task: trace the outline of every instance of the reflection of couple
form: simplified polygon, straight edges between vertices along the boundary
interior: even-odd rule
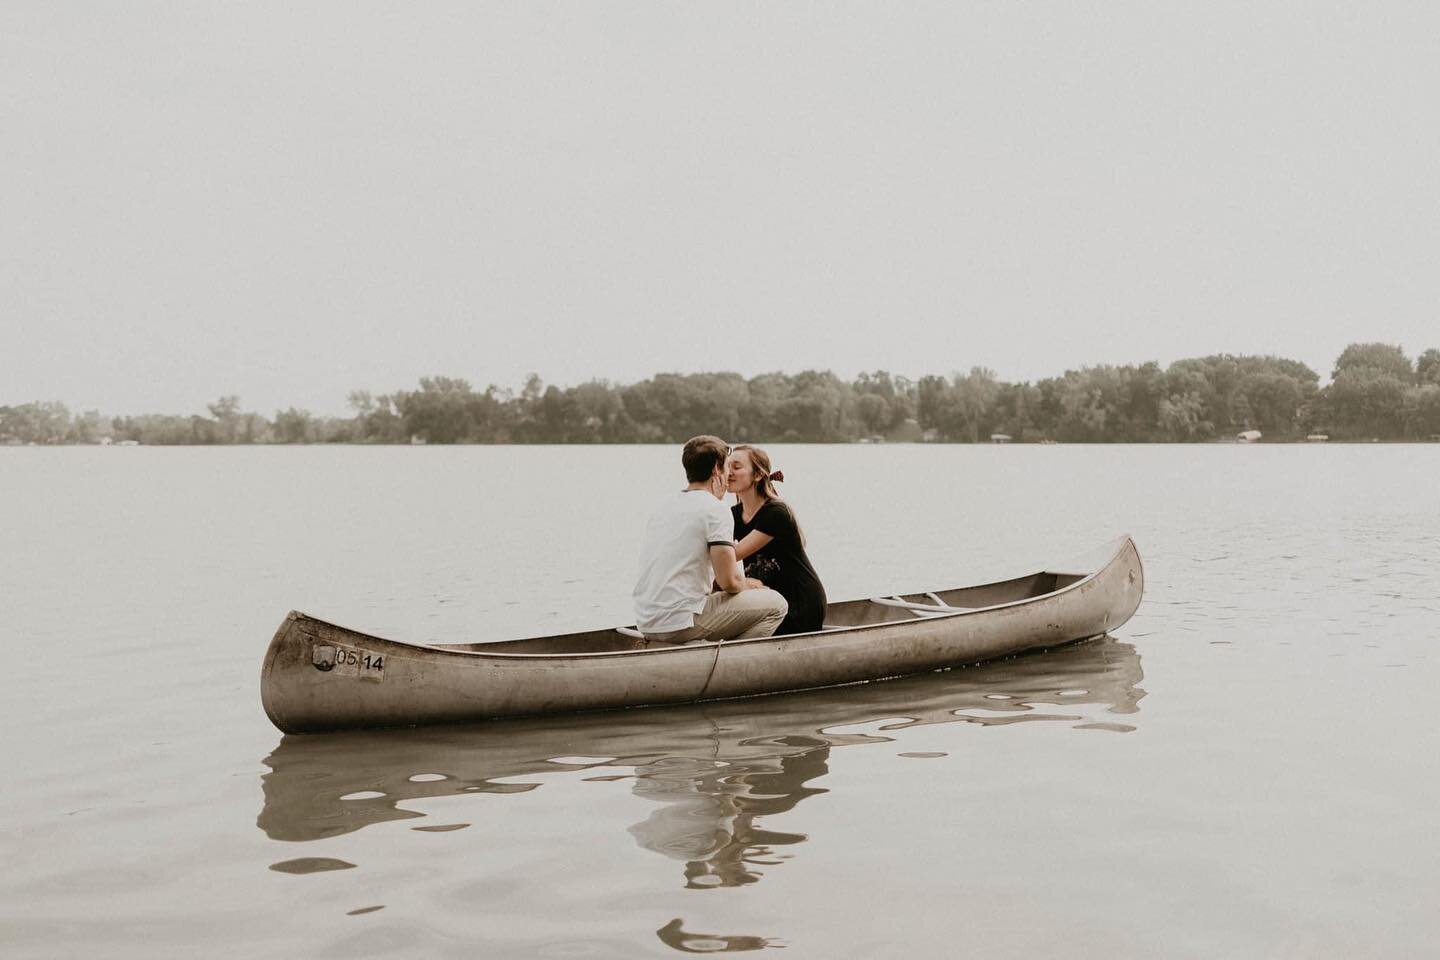
[[[686,879],[688,887],[737,886],[756,882],[764,872],[757,868],[778,863],[776,848],[804,842],[806,834],[769,831],[756,824],[757,818],[786,813],[807,797],[827,791],[807,784],[828,774],[829,747],[824,740],[791,736],[776,755],[726,763],[674,757],[636,768],[635,795],[660,804],[648,817],[628,829],[641,847],[686,863]],[[799,753],[783,752],[798,747]]]
[[[804,537],[792,511],[778,496],[773,483],[784,479],[763,450],[747,444],[731,448],[715,436],[698,436],[684,444],[681,459],[689,485],[666,499],[650,518],[640,556],[640,573],[633,595],[638,626],[648,645],[659,646],[817,631],[822,628],[826,606],[825,591],[806,554]],[[738,502],[728,512],[721,503],[727,492],[735,493]]]

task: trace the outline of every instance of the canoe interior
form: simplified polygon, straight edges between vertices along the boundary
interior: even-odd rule
[[[457,644],[432,644],[437,648],[458,651],[539,654],[602,653],[634,649],[635,639],[610,628],[565,634],[503,641]],[[995,583],[933,591],[947,605],[960,608],[979,609],[1040,597],[1067,587],[1085,578],[1086,574],[1042,572]],[[901,607],[878,604],[869,599],[859,599],[828,604],[825,620],[825,631],[925,619],[928,615],[913,612]],[[902,599],[928,605],[934,602],[923,592],[897,595]]]

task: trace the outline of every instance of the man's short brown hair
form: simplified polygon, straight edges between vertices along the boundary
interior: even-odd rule
[[[682,461],[688,481],[692,483],[706,481],[712,476],[716,468],[724,463],[729,451],[728,445],[718,437],[707,435],[690,438],[685,444],[682,451]]]

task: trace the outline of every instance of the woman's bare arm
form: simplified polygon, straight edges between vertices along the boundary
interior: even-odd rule
[[[735,545],[735,554],[737,559],[742,561],[759,551],[774,539],[772,535],[755,530],[748,534]]]

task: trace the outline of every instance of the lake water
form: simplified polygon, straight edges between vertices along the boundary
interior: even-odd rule
[[[1435,705],[1440,682],[1440,445],[1218,446],[778,446],[771,449],[832,600],[1014,576],[1131,532],[1146,563],[1147,599],[1115,636],[999,663],[904,680],[746,701],[435,729],[292,737],[271,728],[258,699],[260,658],[276,626],[292,607],[371,632],[412,640],[485,640],[626,622],[642,519],[655,499],[682,484],[676,448],[464,448],[0,449],[0,631],[4,786],[0,801],[0,956],[19,957],[670,957],[678,952],[775,951],[784,958],[996,956],[1139,957],[1412,957],[1433,954],[1440,929],[1440,744]]]

